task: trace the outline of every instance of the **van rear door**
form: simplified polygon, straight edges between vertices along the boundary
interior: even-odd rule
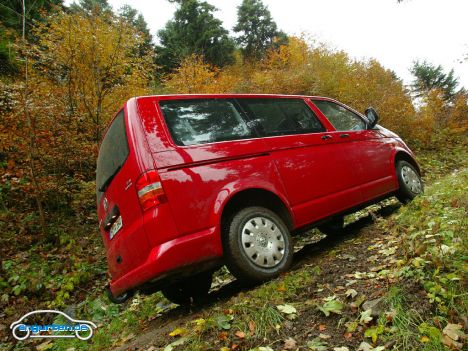
[[[109,127],[101,144],[97,162],[96,181],[98,208],[99,226],[107,252],[109,270],[114,280],[141,264],[146,258],[149,248],[147,238],[143,228],[142,213],[134,184],[139,176],[145,170],[141,170],[136,158],[135,144],[134,139],[136,134],[134,130],[138,121],[129,117],[125,110],[121,110],[116,116]]]

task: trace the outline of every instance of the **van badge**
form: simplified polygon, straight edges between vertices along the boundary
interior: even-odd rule
[[[106,197],[105,196],[103,202],[104,210],[107,211],[108,209],[108,201]]]

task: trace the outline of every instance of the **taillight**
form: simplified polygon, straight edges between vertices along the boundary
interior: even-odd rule
[[[156,170],[152,170],[145,173],[139,177],[136,183],[136,189],[140,204],[143,211],[145,211],[155,206],[159,205],[164,197],[164,192],[162,187],[161,180]]]

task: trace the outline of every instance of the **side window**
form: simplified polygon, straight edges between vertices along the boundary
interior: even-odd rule
[[[239,103],[247,112],[251,117],[255,124],[262,134],[267,136],[321,132],[326,130],[315,115],[302,99],[279,99],[263,98],[261,99],[238,99]]]
[[[350,111],[342,106],[330,101],[320,100],[313,100],[313,102],[327,118],[333,126],[337,131],[343,131],[362,130],[366,129],[366,125],[362,118],[361,118],[351,111]]]
[[[175,143],[179,145],[189,145],[248,138],[253,136],[251,131],[232,101],[228,99],[193,99],[191,100],[176,100],[160,101],[160,106],[165,120]]]

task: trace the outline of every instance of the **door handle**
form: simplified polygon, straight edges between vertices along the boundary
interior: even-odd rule
[[[331,139],[333,137],[330,135],[324,135],[320,138],[323,140]]]
[[[348,138],[349,136],[349,134],[340,134],[340,138]]]

